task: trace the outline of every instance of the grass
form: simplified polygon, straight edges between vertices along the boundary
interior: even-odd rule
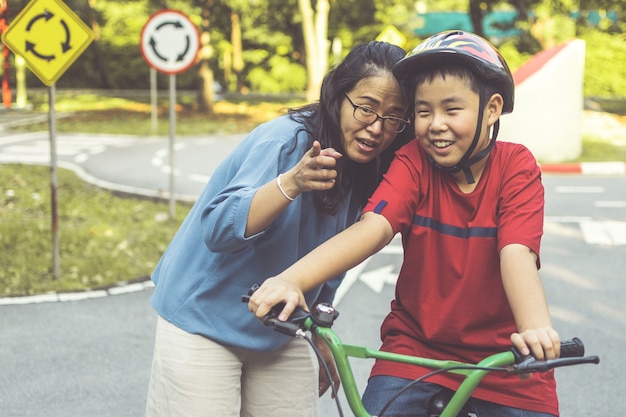
[[[104,91],[57,91],[54,108],[59,118],[56,125],[57,132],[66,132],[128,134],[143,136],[169,136],[169,112],[170,104],[166,92],[159,92],[156,108],[151,107],[149,93],[143,91],[115,92],[104,95]],[[192,92],[178,92],[175,105],[176,113],[176,134],[181,136],[220,133],[227,134],[231,133],[248,132],[261,123],[283,113],[286,108],[298,106],[304,103],[304,98],[297,96],[286,96],[240,95],[217,101],[214,106],[214,113],[210,115],[199,112],[195,103],[196,97]],[[28,97],[33,108],[30,112],[34,114],[47,114],[49,107],[49,99],[47,90],[37,90]],[[15,132],[27,132],[48,130],[48,121],[43,121],[15,128]],[[153,131],[152,114],[155,109],[157,116],[157,130]]]
[[[58,171],[58,225],[61,253],[61,276],[54,280],[51,272],[52,258],[51,205],[48,167],[19,165],[0,165],[0,263],[0,296],[37,294],[52,291],[70,291],[109,286],[120,281],[131,280],[148,276],[174,234],[190,207],[184,203],[177,206],[175,219],[169,219],[169,206],[163,202],[118,196],[85,183],[72,172],[62,169]]]
[[[49,170],[46,166],[0,165],[0,297],[93,289],[114,285],[119,282],[147,278],[191,207],[187,204],[178,204],[175,219],[169,219],[168,202],[117,195],[85,183],[72,172],[60,169],[58,173],[59,230],[61,253],[61,276],[54,280],[51,273],[52,257]],[[106,94],[102,92],[57,92],[55,111],[65,116],[57,121],[57,132],[109,133],[143,135],[168,135],[168,102],[161,97],[158,107],[159,119],[157,132],[152,131],[149,98],[145,93]],[[205,115],[196,111],[193,95],[182,93],[177,100],[177,135],[247,132],[260,123],[279,115],[285,108],[303,104],[302,97],[278,97],[250,96],[229,97],[216,103],[214,115]],[[584,140],[582,160],[626,160],[626,148],[587,136]],[[47,111],[47,90],[30,93],[29,99],[33,105],[32,113],[39,114]],[[18,132],[48,130],[47,121],[14,128]],[[618,101],[609,103],[616,114],[626,114],[626,104]]]
[[[599,140],[592,137],[583,137],[583,147],[581,156],[577,160],[577,162],[593,162],[616,161],[626,161],[626,146],[603,140]]]
[[[130,281],[148,277],[190,208],[188,204],[179,204],[176,209],[176,219],[169,219],[169,202],[120,196],[85,183],[72,172],[60,169],[58,173],[58,201],[61,275],[55,280],[52,276],[52,245],[49,167],[0,164],[0,297],[39,294],[52,291],[61,292],[107,287],[122,281]],[[168,101],[161,99],[158,106],[159,119],[157,132],[152,132],[149,98],[142,92],[109,97],[99,92],[58,92],[55,98],[55,112],[64,116],[57,121],[57,132],[109,133],[143,135],[169,135]],[[177,99],[177,135],[195,135],[221,132],[226,133],[248,132],[259,124],[282,113],[285,108],[302,104],[304,99],[296,97],[243,96],[217,102],[213,116],[197,112],[193,104],[193,95],[181,93]],[[29,92],[29,100],[34,108],[27,113],[40,114],[48,112],[47,90]],[[14,128],[14,133],[48,130],[47,121]]]

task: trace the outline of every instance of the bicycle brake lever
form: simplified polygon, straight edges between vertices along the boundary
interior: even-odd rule
[[[273,326],[274,330],[287,335],[296,337],[305,335],[303,330],[297,324],[287,321],[283,322],[275,319],[271,325]]]
[[[302,327],[305,321],[310,315],[304,310],[298,307],[286,321],[279,321],[278,316],[284,307],[284,303],[279,303],[273,307],[270,311],[261,321],[267,326],[272,326],[274,330],[287,335],[296,337],[300,337],[305,335]]]
[[[250,289],[249,289],[247,294],[241,296],[241,302],[249,303],[251,297],[253,294],[260,286],[259,284],[253,284]]]

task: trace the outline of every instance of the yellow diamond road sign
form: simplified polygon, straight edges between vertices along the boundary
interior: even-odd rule
[[[20,55],[25,59],[31,69],[43,83],[49,86],[55,83],[73,62],[77,59],[93,40],[94,36],[89,27],[61,0],[31,0],[23,10],[16,16],[2,36],[2,40],[15,54]]]
[[[376,38],[377,41],[382,41],[390,43],[404,48],[407,41],[407,37],[393,25],[387,25],[383,30]]]

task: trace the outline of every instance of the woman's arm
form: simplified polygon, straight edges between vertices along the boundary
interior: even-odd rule
[[[331,148],[321,150],[320,143],[315,141],[312,147],[293,168],[259,188],[253,197],[249,211],[246,226],[245,237],[249,237],[266,229],[291,202],[303,192],[315,190],[327,190],[333,187],[336,175],[335,162],[343,155]]]
[[[560,341],[558,333],[553,329],[549,313],[548,306],[545,294],[536,265],[537,257],[535,253],[526,246],[519,244],[511,244],[502,248],[500,255],[500,262],[503,284],[516,324],[518,331],[511,336],[512,343],[524,354],[532,354],[538,359],[550,359],[560,356]]]
[[[274,305],[284,301],[285,306],[278,318],[285,321],[298,305],[307,308],[303,293],[348,270],[357,265],[386,246],[393,237],[393,230],[390,224],[384,216],[371,212],[363,214],[361,220],[319,246],[279,275],[266,280],[250,299],[249,308],[258,318],[264,317]]]

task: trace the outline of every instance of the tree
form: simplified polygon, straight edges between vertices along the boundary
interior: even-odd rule
[[[99,87],[107,89],[111,88],[107,73],[105,69],[104,61],[101,50],[100,45],[101,34],[100,33],[100,17],[96,9],[96,0],[89,0],[87,4],[89,24],[94,34],[94,40],[92,48],[94,59],[94,66],[98,71],[100,83]]]
[[[230,84],[231,72],[231,68],[235,78],[235,90],[242,93],[245,89],[244,79],[243,40],[242,18],[241,17],[244,11],[249,7],[254,7],[254,3],[252,4],[246,0],[223,0],[224,4],[230,9],[230,48],[224,55],[224,69],[226,82]]]
[[[483,30],[483,22],[484,14],[481,5],[485,4],[480,0],[469,0],[469,14],[473,29],[473,32],[482,37],[486,37]]]
[[[306,54],[307,80],[307,101],[313,101],[318,98],[322,80],[328,67],[329,42],[327,38],[328,32],[328,17],[330,9],[330,4],[328,0],[316,0],[316,11],[313,10],[310,0],[298,0],[299,9],[302,15],[302,26],[304,38]]]
[[[214,0],[203,0],[201,3],[201,15],[202,19],[200,33],[200,49],[198,53],[198,68],[197,73],[198,79],[197,102],[199,111],[209,114],[213,113],[215,97],[214,86],[214,75],[209,62],[213,55],[213,48],[211,44],[210,23],[211,10],[214,3]]]

